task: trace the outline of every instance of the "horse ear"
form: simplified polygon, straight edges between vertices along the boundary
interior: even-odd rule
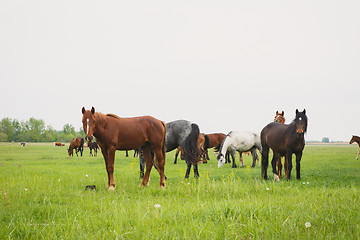
[[[296,114],[300,113],[299,112],[297,108],[296,110]]]
[[[281,115],[284,116],[284,112],[283,110]]]
[[[85,112],[85,108],[83,106],[82,110],[82,114],[86,113]]]
[[[304,109],[303,113],[306,115],[306,110]]]
[[[91,109],[91,113],[94,114],[95,112],[95,108],[93,106]]]
[[[276,111],[276,115],[278,115],[278,111]]]

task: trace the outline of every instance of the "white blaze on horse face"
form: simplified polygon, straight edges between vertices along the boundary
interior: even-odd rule
[[[85,119],[87,120],[87,134],[86,132],[87,136],[89,133],[89,119]]]
[[[224,166],[225,160],[224,156],[222,155],[221,155],[218,161],[218,167],[220,167]]]

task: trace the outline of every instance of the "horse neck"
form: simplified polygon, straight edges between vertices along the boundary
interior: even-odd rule
[[[223,141],[220,148],[220,154],[224,155],[225,156],[227,151],[230,144],[231,137],[228,134]]]
[[[360,147],[360,137],[356,136],[353,136],[353,138],[354,142],[356,142]]]

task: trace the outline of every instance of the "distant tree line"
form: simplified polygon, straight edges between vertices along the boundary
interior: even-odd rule
[[[20,122],[16,119],[4,118],[0,121],[0,142],[70,142],[74,138],[80,136],[85,137],[84,131],[80,128],[78,132],[74,130],[76,129],[70,124],[65,124],[62,130],[56,130],[50,125],[46,126],[44,121],[39,119],[31,118],[27,121]]]

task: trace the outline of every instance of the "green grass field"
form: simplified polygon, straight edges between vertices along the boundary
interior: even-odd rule
[[[194,180],[192,171],[190,180],[184,180],[186,168],[184,161],[173,164],[174,152],[168,153],[164,172],[168,178],[166,189],[159,189],[159,175],[153,168],[149,187],[138,189],[140,183],[139,172],[139,160],[133,156],[126,158],[124,152],[116,151],[115,172],[116,190],[111,192],[106,189],[107,177],[104,161],[101,153],[96,157],[89,157],[89,150],[85,149],[83,157],[67,157],[67,147],[55,147],[51,144],[34,144],[30,143],[23,148],[17,143],[0,143],[0,239],[184,239],[359,239],[360,205],[360,160],[355,160],[358,147],[354,145],[333,145],[306,146],[301,165],[301,180],[275,182],[271,180],[265,181],[260,179],[260,167],[253,168],[247,167],[232,169],[230,163],[218,169],[216,157],[211,150],[209,163],[199,165],[200,179]],[[85,185],[96,185],[97,191],[85,190]],[[251,165],[251,157],[245,156],[245,165]],[[310,227],[305,227],[305,223],[311,223]],[[293,168],[292,177],[296,176]]]

